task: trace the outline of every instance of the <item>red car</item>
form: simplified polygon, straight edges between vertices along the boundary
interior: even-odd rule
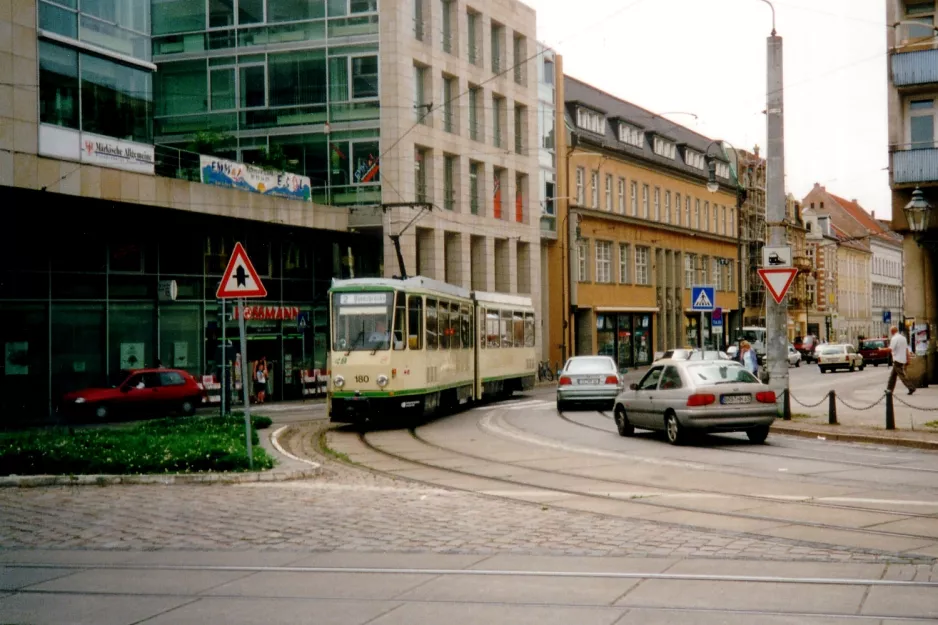
[[[92,415],[100,419],[105,419],[115,413],[150,413],[162,411],[176,411],[189,416],[203,403],[204,388],[187,372],[180,369],[142,369],[133,371],[125,381],[116,387],[108,388],[90,388],[64,394],[60,407],[64,413],[75,415]]]
[[[892,354],[889,347],[890,339],[886,338],[868,338],[860,341],[858,349],[863,358],[864,364],[872,364],[877,367],[880,363],[890,365],[892,364]]]

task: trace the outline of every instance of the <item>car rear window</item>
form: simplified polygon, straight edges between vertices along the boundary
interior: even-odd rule
[[[572,374],[605,372],[615,372],[615,367],[610,358],[600,358],[577,358],[570,361],[567,366],[567,372]]]
[[[885,347],[884,341],[864,341],[861,345],[861,349],[881,349]]]
[[[691,378],[698,384],[712,384],[738,382],[758,382],[757,378],[741,366],[735,363],[731,363],[727,362],[727,364],[706,364],[696,365],[688,368]]]
[[[837,346],[833,347],[825,347],[821,349],[821,355],[832,355],[843,354],[846,349],[842,346]]]

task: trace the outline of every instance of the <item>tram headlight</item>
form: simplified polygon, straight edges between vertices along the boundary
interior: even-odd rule
[[[382,388],[388,384],[389,379],[387,375],[383,374],[379,374],[376,378],[377,385]]]
[[[340,388],[344,387],[345,381],[344,377],[341,375],[338,375],[334,376],[333,381],[334,385],[338,388]]]

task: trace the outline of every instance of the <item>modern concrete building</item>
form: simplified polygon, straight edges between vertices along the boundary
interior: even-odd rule
[[[938,205],[938,94],[938,24],[935,0],[886,0],[886,23],[895,26],[887,32],[887,50],[889,55],[888,90],[890,185],[892,192],[892,229],[904,236],[904,315],[910,323],[910,344],[928,369],[916,367],[916,377],[938,383],[938,359],[935,355],[938,317],[938,219],[934,214]],[[915,189],[920,189],[926,210],[921,231],[912,232],[904,210],[912,201]]]
[[[692,311],[691,287],[698,284],[715,286],[716,305],[726,311],[723,328],[733,328],[737,317],[737,236],[736,187],[721,145],[673,122],[566,75],[562,84],[566,129],[558,133],[559,245],[550,245],[551,310],[560,312],[550,318],[550,350],[552,362],[576,354],[609,354],[623,367],[650,364],[655,352],[686,345],[724,345],[727,337],[712,330],[712,315]],[[715,194],[708,191],[707,154],[717,159],[716,170],[720,188]]]
[[[360,237],[347,234],[348,211],[312,203],[307,180],[281,171],[253,170],[209,156],[162,147],[154,141],[154,111],[162,115],[156,131],[163,133],[167,111],[208,107],[226,97],[221,73],[210,98],[181,70],[164,80],[154,64],[152,33],[194,28],[205,33],[174,35],[186,51],[203,42],[208,49],[218,50],[223,32],[215,18],[221,3],[190,2],[154,2],[146,0],[20,0],[0,4],[0,203],[6,209],[0,240],[0,342],[4,357],[0,371],[0,415],[4,422],[47,418],[65,391],[120,383],[128,370],[161,362],[199,375],[220,373],[219,341],[238,342],[237,326],[221,334],[222,314],[214,292],[236,241],[243,242],[269,293],[264,303],[275,310],[301,311],[308,324],[276,314],[248,325],[248,360],[264,356],[273,362],[274,397],[299,396],[298,371],[324,365],[328,334],[325,294],[332,278],[376,270],[379,264]],[[247,64],[242,75],[247,89],[236,101],[252,103],[253,75]],[[242,172],[235,188],[220,188],[227,167]],[[230,119],[250,119],[258,111],[226,112]],[[219,54],[203,55],[202,66],[214,68]],[[161,57],[169,44],[160,38],[155,47]],[[188,127],[193,130],[211,127],[205,119]],[[245,0],[240,15],[248,14]]]
[[[384,251],[380,272],[389,277],[401,273],[388,235],[399,235],[406,271],[474,289],[531,294],[541,285],[539,239],[541,223],[538,125],[539,79],[543,59],[535,39],[535,12],[520,2],[444,0],[385,1],[371,0],[245,0],[225,3],[167,0],[154,2],[154,61],[157,65],[155,131],[158,142],[186,149],[198,130],[212,130],[218,153],[245,162],[282,161],[311,180],[313,200],[349,209],[349,225]]]

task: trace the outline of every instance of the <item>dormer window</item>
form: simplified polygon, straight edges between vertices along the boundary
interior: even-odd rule
[[[603,115],[597,112],[585,108],[579,107],[577,110],[577,126],[581,128],[600,135],[605,135],[605,119]]]
[[[618,129],[619,141],[633,146],[641,148],[642,146],[643,132],[638,128],[627,123],[619,122]]]
[[[686,148],[685,153],[685,161],[687,165],[702,171],[706,170],[706,161],[703,154]]]
[[[655,135],[653,149],[657,155],[674,160],[676,157],[676,146],[673,142]]]
[[[729,165],[723,162],[717,161],[716,164],[716,175],[721,178],[728,179],[730,178],[730,172]]]

